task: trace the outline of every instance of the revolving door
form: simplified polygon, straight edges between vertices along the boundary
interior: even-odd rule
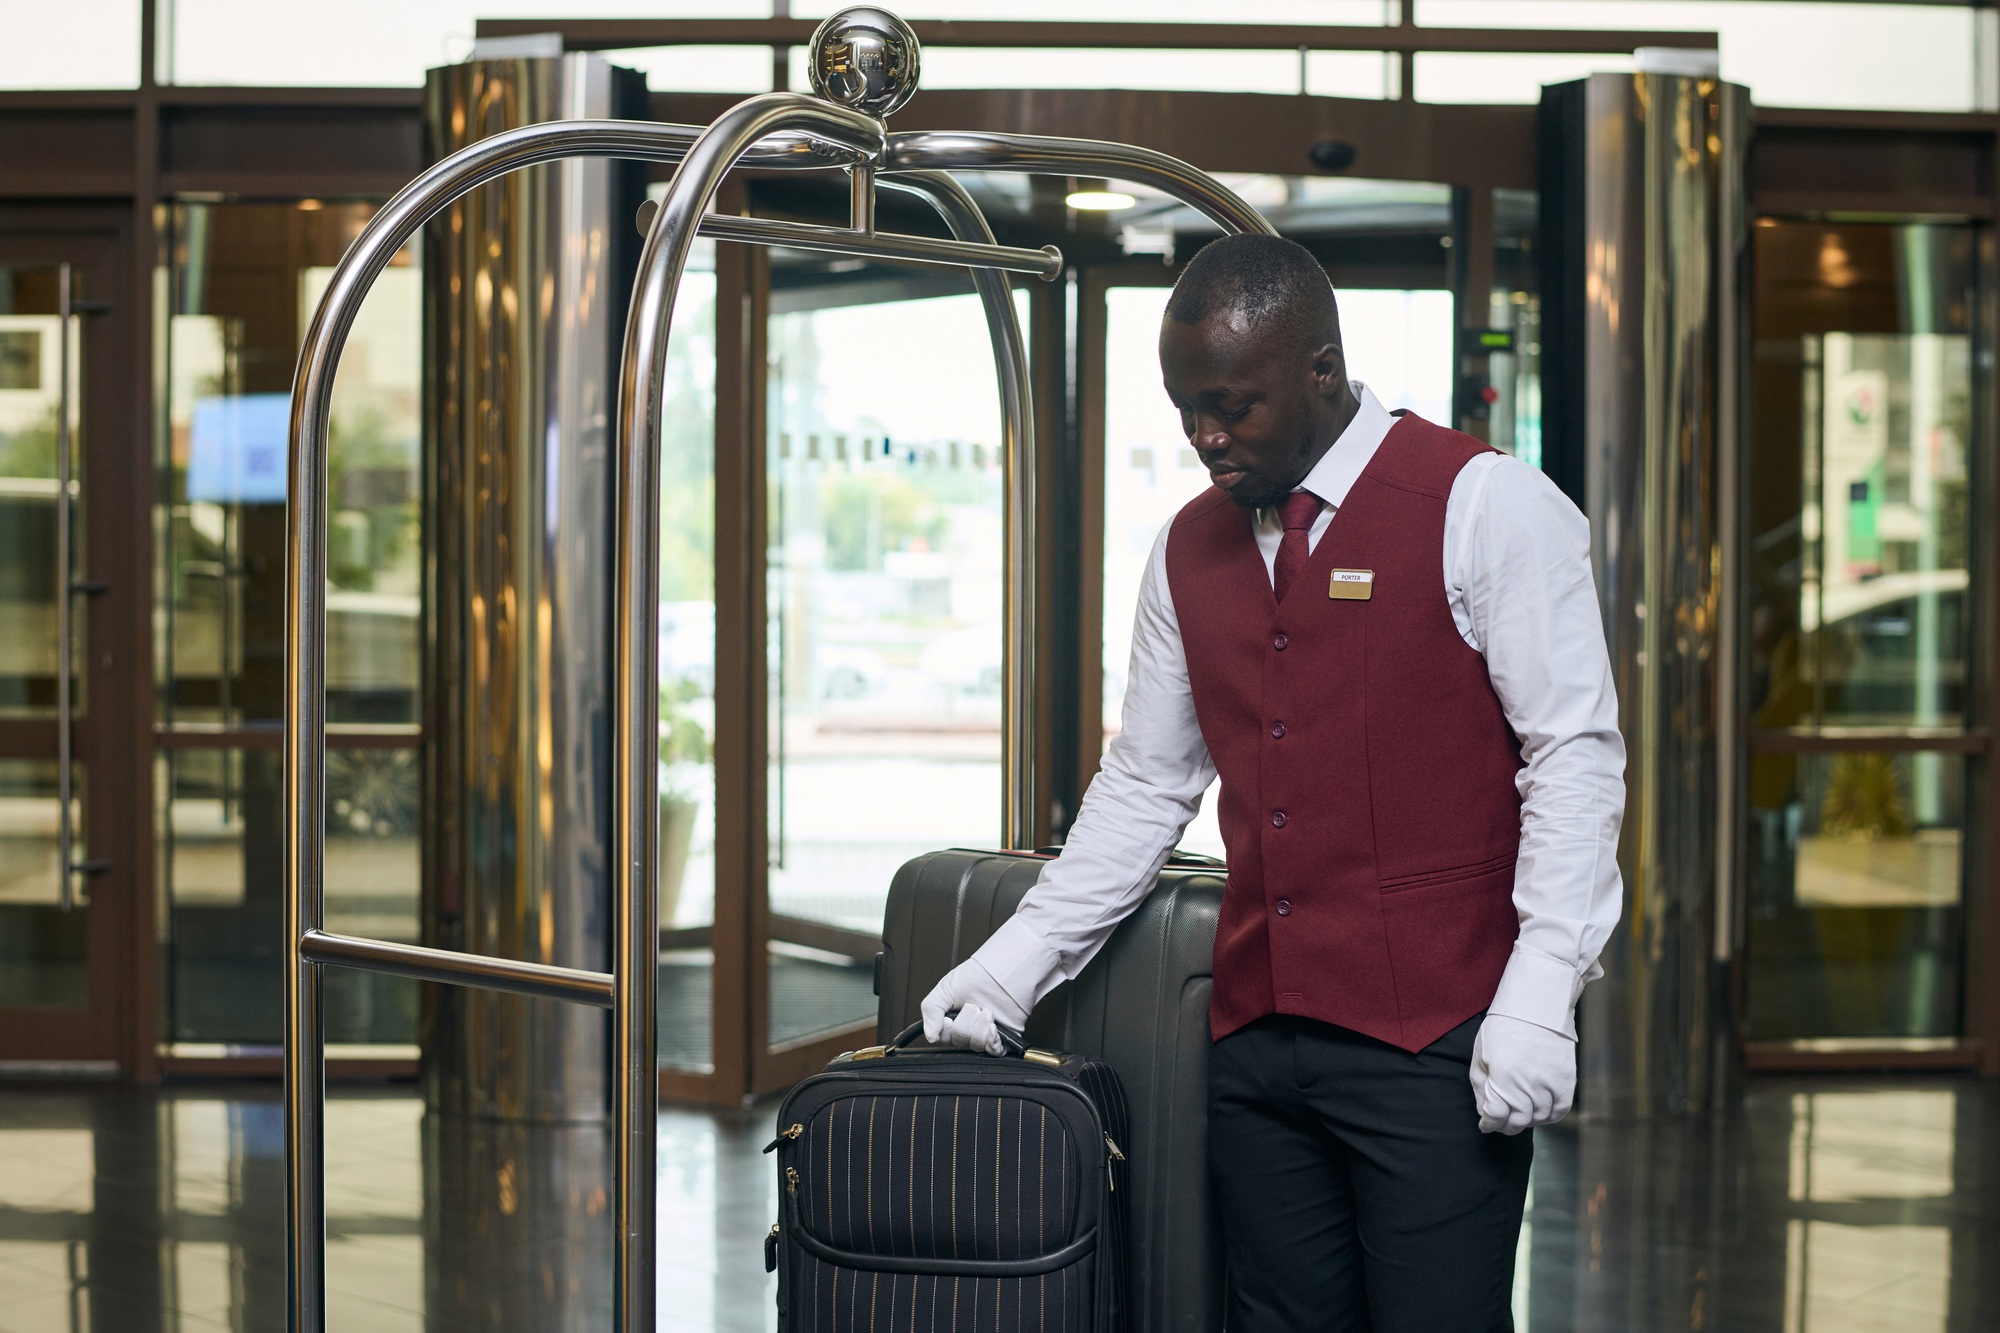
[[[952,169],[1090,176],[1144,183],[1190,205],[1226,231],[1271,233],[1262,216],[1211,178],[1164,154],[1112,143],[1015,135],[930,132],[890,134],[882,122],[916,91],[920,49],[906,25],[877,9],[852,9],[828,19],[814,36],[810,65],[815,97],[778,92],[740,102],[705,128],[634,121],[563,120],[506,131],[461,150],[424,173],[371,220],[336,269],[306,337],[292,393],[284,784],[286,1129],[291,1327],[302,1333],[323,1329],[325,1313],[322,966],[335,965],[603,1007],[612,1010],[615,1325],[629,1332],[654,1326],[658,940],[659,557],[661,408],[671,315],[696,237],[970,270],[990,334],[999,384],[1005,650],[1000,665],[1004,844],[1031,837],[1029,683],[1033,679],[1035,458],[1026,351],[1005,273],[1055,278],[1064,265],[1058,252],[1000,246]],[[612,966],[605,973],[332,934],[323,929],[328,409],[339,356],[363,296],[394,255],[425,222],[480,185],[535,164],[588,156],[680,164],[648,230],[625,329],[616,418],[612,727]],[[848,226],[828,227],[717,214],[711,207],[728,173],[737,166],[846,173],[851,187]],[[952,241],[878,230],[874,205],[881,187],[915,194],[939,213]]]

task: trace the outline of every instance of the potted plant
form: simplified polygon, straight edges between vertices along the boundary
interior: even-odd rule
[[[660,693],[659,738],[658,923],[662,931],[673,927],[702,795],[712,757],[712,744],[706,726],[697,712],[703,702],[699,684],[686,678],[662,686]]]

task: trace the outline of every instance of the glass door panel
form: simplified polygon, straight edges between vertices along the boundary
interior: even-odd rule
[[[1866,751],[1759,756],[1764,801],[1751,828],[1751,901],[1748,1030],[1760,1039],[1951,1037],[1958,1031],[1963,944],[1961,940],[1965,758],[1951,753]]]
[[[0,268],[0,717],[54,718],[57,708],[58,465],[57,450],[59,414],[65,404],[69,413],[71,497],[77,496],[80,484],[82,370],[77,317],[72,316],[68,336],[68,383],[63,384],[64,340],[59,308],[60,268]],[[84,545],[77,508],[72,507],[72,567],[80,561]],[[81,297],[81,275],[73,275],[75,299]]]
[[[1159,532],[1181,508],[1209,486],[1208,475],[1181,430],[1178,416],[1161,387],[1156,341],[1170,290],[1169,286],[1112,286],[1105,290],[1102,614],[1102,725],[1105,745],[1119,728],[1131,650],[1131,628],[1140,585]],[[1450,420],[1453,347],[1453,301],[1448,291],[1356,288],[1337,291],[1351,375],[1368,385],[1389,409],[1407,408],[1437,422]],[[1184,850],[1217,856],[1223,855],[1213,788],[1180,841]]]
[[[1950,1040],[1962,1030],[1965,789],[1979,760],[1966,742],[1969,646],[1981,593],[1971,561],[1973,231],[1969,226],[1784,222],[1765,218],[1756,229],[1756,343],[1749,572],[1752,738],[1750,762],[1746,1030],[1752,1041]]]
[[[897,868],[917,854],[947,846],[995,846],[999,838],[1003,627],[1003,480],[997,393],[984,314],[972,293],[939,295],[935,280],[910,281],[907,299],[887,299],[906,275],[891,271],[878,282],[777,289],[769,326],[769,896],[771,920],[768,1042],[774,1047],[869,1021],[876,1012],[869,965],[878,947],[888,886]]]
[[[86,630],[101,588],[88,575],[91,455],[117,442],[113,431],[91,440],[97,421],[88,357],[95,331],[81,311],[105,312],[98,264],[54,259],[70,241],[51,241],[48,259],[14,263],[0,253],[0,1059],[98,1059],[114,1053],[121,981],[112,962],[102,848],[93,848],[88,812],[98,806],[91,788],[96,737],[85,707]]]
[[[87,912],[89,876],[72,876],[73,902],[66,908],[62,899],[58,830],[57,764],[50,760],[0,759],[0,1007],[82,1006],[88,1003]],[[73,825],[81,846],[83,832],[81,800],[72,804]]]

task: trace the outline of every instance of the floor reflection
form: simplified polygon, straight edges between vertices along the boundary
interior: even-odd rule
[[[1645,1126],[1590,1125],[1545,1132],[1539,1149],[1516,1297],[1517,1324],[1532,1333],[1677,1329],[1805,1333],[1966,1333],[2000,1327],[2000,1099],[1993,1085],[1972,1080],[1756,1080],[1735,1112],[1712,1119]],[[0,1086],[0,1333],[283,1329],[282,1126],[273,1088],[194,1085],[158,1090]],[[595,1126],[519,1127],[427,1116],[407,1089],[336,1090],[327,1117],[330,1325],[341,1331],[599,1330],[609,1325],[610,1235],[606,1133]],[[660,1328],[744,1333],[771,1328],[773,1290],[760,1259],[777,1192],[763,1147],[769,1110],[718,1113],[670,1109],[660,1117]]]

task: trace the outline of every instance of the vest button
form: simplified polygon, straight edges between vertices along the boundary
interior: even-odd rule
[[[1288,636],[1283,633],[1277,633],[1273,638],[1272,643],[1275,650],[1282,651],[1288,647],[1289,641]]]
[[[1281,721],[1275,721],[1270,728],[1270,734],[1273,739],[1282,739],[1286,734],[1286,729],[1285,724]]]
[[[1279,899],[1275,905],[1275,912],[1281,917],[1288,917],[1292,911],[1292,904],[1286,899]]]
[[[1271,816],[1271,823],[1274,828],[1284,828],[1287,822],[1287,815],[1281,810],[1273,812]]]

